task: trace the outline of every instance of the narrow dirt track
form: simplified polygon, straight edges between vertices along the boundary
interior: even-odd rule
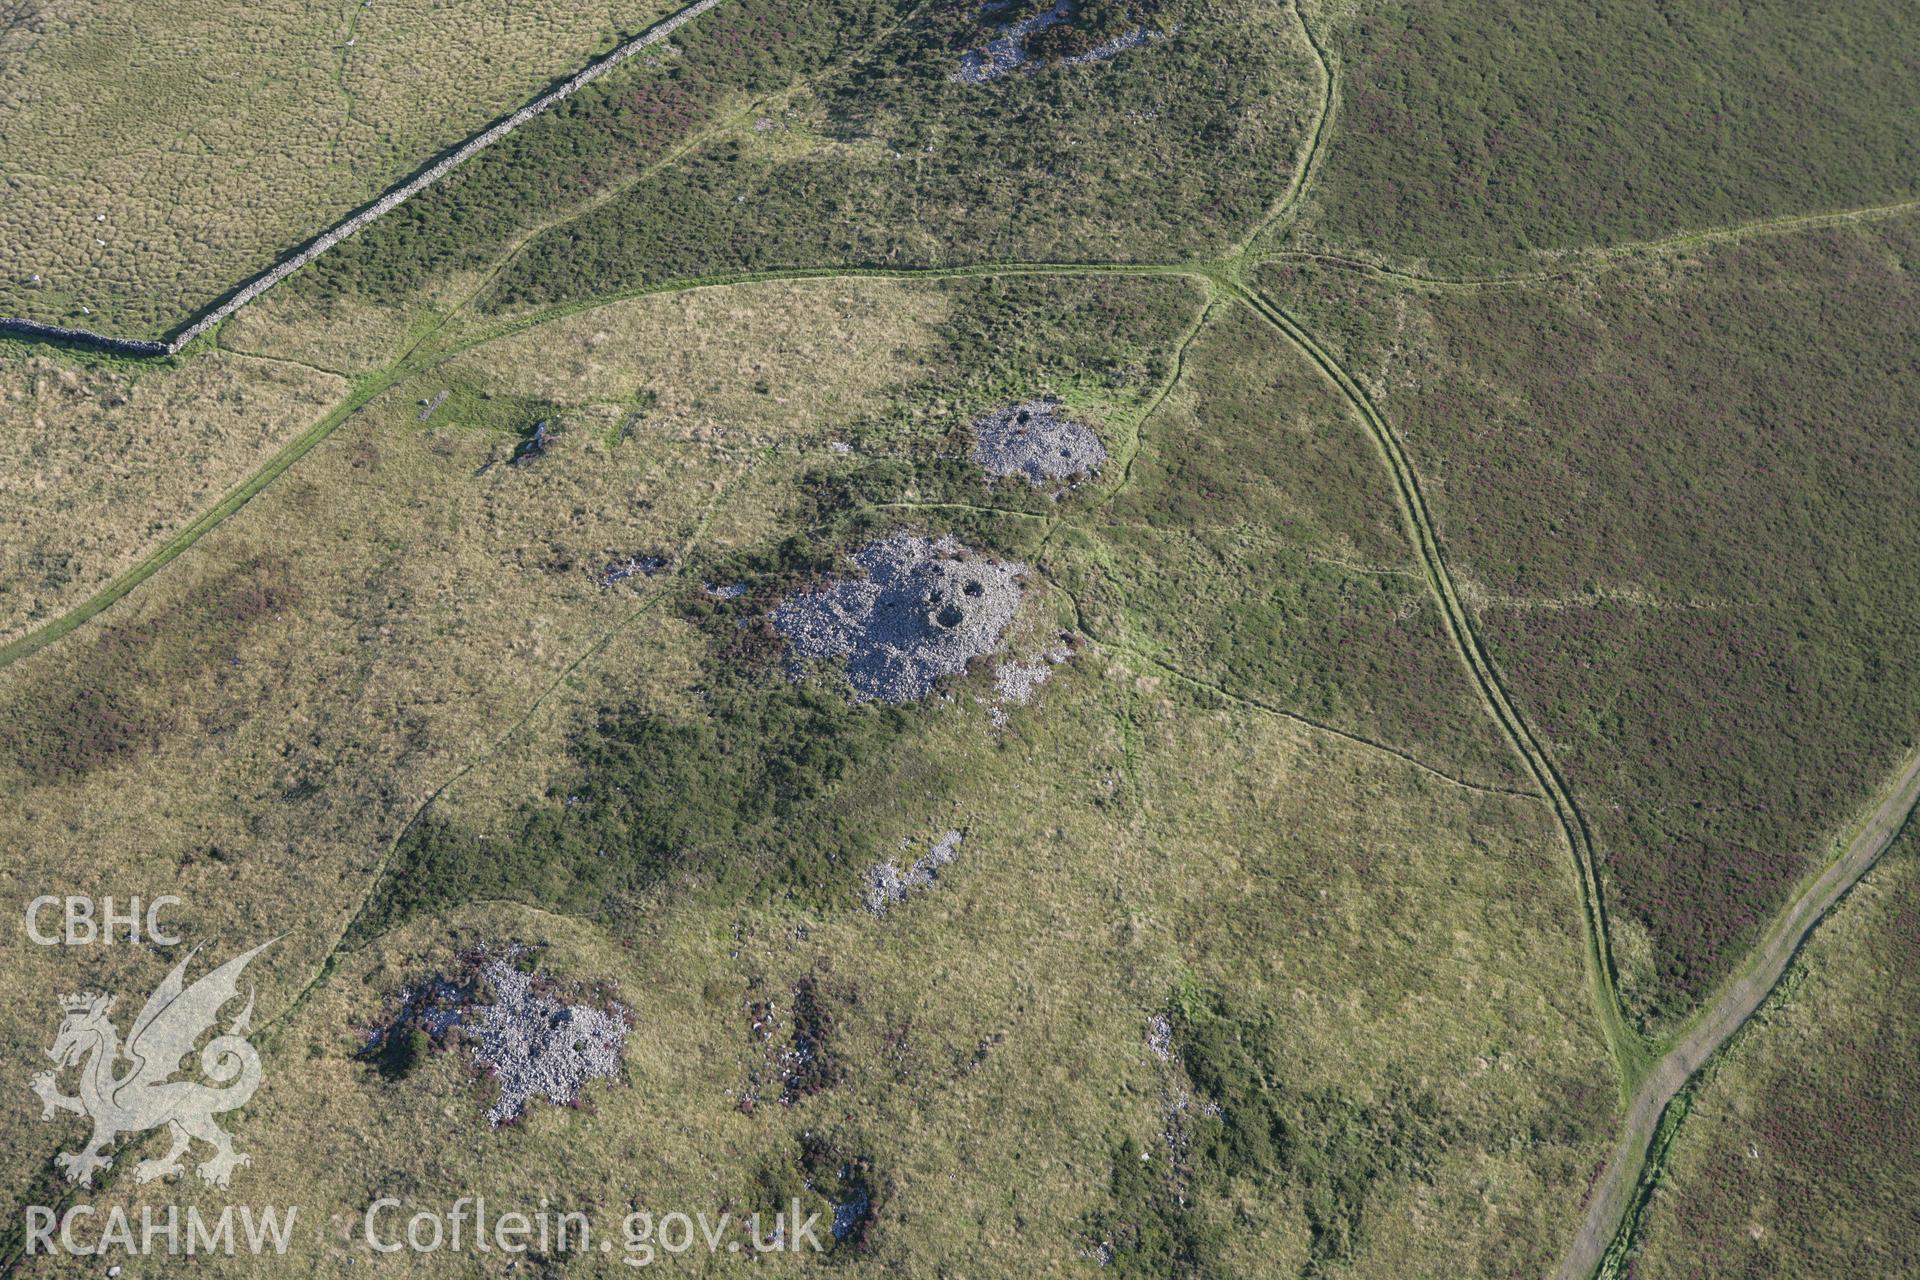
[[[1698,1016],[1646,1078],[1629,1108],[1625,1131],[1598,1182],[1580,1228],[1557,1274],[1560,1280],[1584,1280],[1593,1275],[1632,1204],[1659,1121],[1678,1091],[1759,1008],[1782,976],[1803,941],[1825,915],[1864,874],[1892,842],[1920,802],[1920,752],[1910,758],[1888,794],[1863,823],[1841,856],[1832,862],[1782,916],[1711,1005]]]
[[[1238,297],[1257,314],[1278,330],[1320,369],[1346,399],[1374,441],[1383,464],[1394,482],[1403,521],[1457,653],[1480,692],[1482,704],[1551,804],[1574,863],[1584,925],[1585,967],[1601,1029],[1625,1089],[1643,1076],[1650,1055],[1644,1041],[1627,1020],[1617,991],[1607,922],[1590,834],[1585,820],[1545,746],[1513,702],[1460,597],[1440,548],[1440,540],[1424,498],[1421,480],[1396,437],[1356,379],[1287,312],[1255,289],[1241,288]]]

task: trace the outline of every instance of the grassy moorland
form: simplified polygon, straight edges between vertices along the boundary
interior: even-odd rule
[[[1468,1259],[1485,1272],[1545,1267],[1572,1223],[1564,1188],[1600,1158],[1615,1085],[1579,979],[1578,911],[1542,805],[1436,777],[1479,767],[1438,731],[1413,761],[1282,713],[1317,676],[1343,687],[1356,730],[1405,724],[1387,656],[1304,638],[1191,680],[1149,603],[1104,588],[1115,631],[1085,637],[1031,703],[992,723],[989,672],[911,710],[853,706],[830,684],[791,685],[757,618],[776,595],[872,527],[942,528],[1039,565],[1012,644],[1024,656],[1082,622],[1071,589],[1129,554],[1126,530],[1230,529],[1264,507],[1206,509],[1208,490],[1290,506],[1299,555],[1406,555],[1341,477],[1357,428],[1308,390],[1283,446],[1255,447],[1250,397],[1293,373],[1238,351],[1248,334],[1185,280],[981,280],[948,284],[815,280],[637,300],[582,312],[429,368],[376,401],[100,623],[0,671],[0,768],[21,805],[0,818],[18,890],[56,874],[75,891],[163,879],[189,900],[194,937],[286,936],[259,993],[270,1082],[246,1116],[248,1195],[350,1214],[378,1195],[536,1194],[599,1211],[634,1203],[717,1211],[861,1175],[874,1194],[870,1228],[840,1255],[858,1275],[932,1271],[991,1253],[997,1266],[1057,1271],[1104,1247],[1131,1271],[1160,1274],[1166,1203],[1190,1192],[1196,1215],[1179,1223],[1182,1274],[1267,1273],[1269,1259],[1390,1276]],[[447,1054],[384,1074],[358,1052],[394,993],[476,938],[546,941],[542,962],[572,980],[618,984],[638,1023],[623,1080],[499,1133],[485,1130],[475,1087]],[[1116,447],[1114,470],[1058,503],[958,474],[952,451],[978,407],[1041,391],[1068,398]],[[1178,1098],[1248,1088],[1245,1065],[1188,1036],[1166,1060],[1149,1047],[1150,1019],[1187,991],[1234,994],[1222,1011],[1262,1072],[1286,1077],[1271,1123],[1286,1151],[1188,1159],[1226,1143]],[[804,987],[821,1066],[791,1105],[740,1105],[771,1068],[746,1008]],[[963,856],[935,889],[874,920],[859,904],[865,866],[964,828]],[[63,1139],[19,1110],[0,1127],[12,1193]],[[95,957],[84,981],[120,991],[155,982],[168,957],[121,947]],[[285,1271],[371,1257],[353,1235],[299,1236]],[[6,966],[17,990],[71,987],[66,957],[13,951]],[[44,1010],[24,1000],[0,1010],[0,1043],[26,1056],[44,1039]],[[223,1194],[113,1179],[92,1201],[133,1206]],[[1176,450],[1192,421],[1243,425],[1237,458]],[[1212,588],[1262,608],[1261,559],[1212,565]],[[656,553],[671,566],[605,589],[594,580],[611,559]],[[518,467],[507,460],[537,418],[555,424],[548,454]],[[716,603],[701,582],[747,581],[747,595]],[[1282,496],[1261,500],[1247,476],[1271,472]],[[460,1274],[461,1258],[422,1261],[426,1274]],[[1348,1118],[1382,1137],[1357,1147]]]
[[[36,354],[22,344],[0,343],[0,429],[15,464],[0,469],[0,643],[5,643],[79,603],[147,551],[191,522],[345,392],[346,380],[321,370],[216,353],[167,365]]]
[[[1501,259],[1536,250],[1577,250],[1772,217],[1882,204],[1920,196],[1910,118],[1919,106],[1909,51],[1897,37],[1909,16],[1896,0],[1769,0],[1737,6],[1650,3],[1508,5],[1488,0],[1398,1],[1381,4],[1315,3],[1316,30],[1340,71],[1338,116],[1320,178],[1300,222],[1306,241],[1349,251],[1465,261]]]
[[[835,299],[802,286],[762,292],[759,303],[792,329],[793,342],[761,354],[759,375],[788,385],[811,377],[828,392],[820,418],[803,417],[735,377],[731,364],[672,363],[674,381],[722,384],[701,398],[737,430],[762,435],[763,445],[737,456],[706,441],[675,412],[636,418],[633,403],[553,406],[534,397],[428,374],[377,399],[314,448],[289,472],[91,626],[0,670],[0,771],[8,895],[26,900],[53,883],[72,893],[126,893],[125,885],[165,884],[188,903],[181,922],[199,940],[285,935],[260,986],[261,1010],[281,1010],[314,973],[361,901],[383,856],[417,807],[483,744],[497,740],[617,626],[647,612],[671,580],[641,578],[608,590],[595,579],[612,559],[661,551],[678,557],[706,531],[764,542],[771,534],[769,504],[726,505],[748,471],[761,464],[793,481],[805,454],[769,455],[769,442],[825,431],[884,406],[886,379],[917,367],[909,327],[938,313],[910,305],[832,339],[835,355],[854,355],[832,378],[820,375]],[[169,959],[136,946],[91,951],[78,975],[58,949],[14,947],[6,955],[9,989],[47,995],[8,1002],[0,1014],[0,1038],[20,1061],[42,1050],[50,995],[84,982],[119,990],[157,983]],[[25,1178],[45,1164],[53,1137],[22,1107],[5,1126],[6,1176]],[[536,466],[505,462],[540,416],[556,418],[553,446]],[[667,381],[667,358],[636,352],[635,386]],[[455,392],[422,424],[420,401]]]
[[[1884,5],[1697,15],[1610,9],[1095,0],[1029,41],[1030,67],[983,84],[954,74],[1006,22],[1042,7],[736,0],[501,145],[163,368],[24,355],[2,382],[31,454],[0,514],[38,540],[0,570],[0,604],[43,617],[253,468],[262,488],[207,510],[186,553],[90,623],[0,665],[0,884],[12,897],[166,884],[195,940],[279,937],[258,1005],[270,1085],[247,1110],[248,1198],[304,1204],[326,1219],[277,1266],[290,1275],[378,1262],[350,1225],[372,1198],[744,1213],[796,1196],[862,1210],[829,1261],[849,1274],[1534,1275],[1554,1268],[1618,1137],[1620,1097],[1831,850],[1920,726],[1914,218],[1892,213],[1610,254],[1619,241],[1912,197],[1901,58]],[[1671,1147],[1635,1264],[1658,1274],[1815,1274],[1855,1260],[1904,1265],[1904,956],[1869,944],[1910,924],[1911,850],[1867,881],[1773,1007],[1683,1102],[1704,1120]],[[854,702],[831,669],[795,680],[769,612],[878,532],[942,533],[1031,566],[1004,651],[1041,674],[1021,698],[987,659],[908,707]],[[620,1078],[496,1132],[482,1122],[488,1084],[425,1039],[370,1062],[366,1029],[473,943],[515,940],[554,981],[617,991],[636,1017]],[[1098,431],[1110,458],[1074,489],[988,481],[967,458],[981,411],[1043,394]],[[0,1193],[44,1198],[58,1135],[23,1108],[0,1114]],[[1368,266],[1386,256],[1577,267],[1482,289]],[[172,957],[128,946],[81,957],[79,984],[149,990]],[[949,831],[960,854],[882,914],[864,891]],[[9,991],[72,990],[72,957],[16,947],[0,963]],[[395,50],[432,30],[396,3],[366,104],[399,111]],[[0,1049],[21,1060],[45,1050],[46,1001],[0,1003]],[[116,1176],[89,1198],[132,1209],[225,1194]],[[1592,1007],[1600,939],[1647,1045]],[[1608,932],[1564,858],[1573,822],[1592,833]],[[273,467],[254,459],[320,398],[335,403]],[[625,1274],[605,1256],[538,1260],[554,1270]],[[420,1274],[470,1274],[452,1254],[409,1260]],[[177,476],[153,461],[191,423]],[[1757,1047],[1791,1034],[1798,1074]],[[139,481],[97,478],[118,447]],[[1238,252],[1288,235],[1271,262]]]
[[[271,1037],[270,1080],[247,1120],[250,1193],[349,1214],[389,1193],[422,1205],[473,1192],[505,1205],[528,1194],[614,1218],[638,1207],[746,1211],[777,1185],[809,1198],[835,1195],[810,1146],[829,1147],[828,1174],[864,1173],[874,1193],[867,1228],[834,1259],[851,1275],[931,1274],[975,1266],[1029,1274],[1075,1270],[1106,1244],[1124,1275],[1262,1275],[1322,1263],[1369,1275],[1544,1270],[1572,1221],[1563,1187],[1598,1157],[1613,1090],[1602,1044],[1588,1029],[1565,875],[1535,804],[1425,785],[1408,765],[1259,712],[1205,709],[1099,652],[1065,667],[1004,738],[965,700],[931,718],[889,782],[896,802],[869,808],[876,835],[921,846],[946,825],[966,828],[962,855],[934,889],[875,920],[850,895],[807,904],[717,898],[683,885],[586,918],[495,903],[437,913],[358,946]],[[469,941],[543,942],[542,967],[573,980],[613,984],[636,1013],[622,1080],[590,1086],[580,1110],[536,1106],[521,1125],[487,1131],[483,1093],[452,1055],[436,1054],[396,1081],[358,1058],[364,1036],[403,985],[440,970]],[[1236,991],[1289,1106],[1312,1099],[1281,1163],[1192,1164],[1185,1152],[1212,1139],[1187,1071],[1216,1086],[1203,1050],[1162,1061],[1149,1046],[1150,1019],[1186,988]],[[595,685],[672,684],[648,664],[656,636],[620,636],[592,665]],[[477,821],[546,730],[467,776],[456,807]],[[791,1045],[802,1012],[819,1069],[785,1106],[768,1064]],[[280,1272],[371,1257],[357,1237],[304,1232]],[[1204,1237],[1180,1266],[1158,1267],[1161,1208],[1183,1193],[1193,1207],[1177,1224]],[[205,1188],[139,1189],[122,1181],[94,1202],[138,1207],[160,1194],[208,1203]],[[751,1007],[772,1000],[783,1012],[770,1046],[751,1028]],[[418,1274],[458,1276],[470,1261],[443,1254],[415,1261]],[[1395,1130],[1409,1090],[1428,1122]],[[807,1274],[817,1263],[767,1258],[775,1274]],[[929,788],[920,763],[941,761],[947,785]]]
[[[436,806],[406,835],[358,928],[364,933],[467,898],[511,898],[578,911],[606,911],[632,895],[689,877],[729,894],[846,895],[849,876],[885,853],[845,795],[892,796],[894,788],[852,782],[902,754],[925,730],[921,713],[849,707],[782,680],[779,644],[759,621],[778,598],[870,534],[902,524],[942,532],[1031,561],[1069,593],[1059,606],[1099,644],[1151,662],[1211,700],[1237,700],[1296,716],[1399,752],[1445,775],[1510,786],[1516,781],[1395,539],[1357,430],[1296,359],[1252,330],[1244,310],[1202,325],[1200,291],[1182,280],[986,280],[904,288],[899,296],[940,302],[923,373],[892,388],[887,409],[850,425],[842,453],[807,468],[785,500],[788,536],[696,566],[699,581],[743,583],[748,594],[724,606],[693,593],[679,608],[686,624],[711,634],[701,682],[704,713],[689,719],[618,703],[580,712],[561,771],[513,816],[463,830]],[[965,458],[970,418],[996,403],[1057,394],[1104,427],[1117,458],[1095,485],[1061,500],[1020,483],[988,485]],[[539,333],[506,340],[447,367],[509,397],[621,393],[634,350],[655,347],[589,311]],[[1265,438],[1253,403],[1272,388],[1277,360],[1304,410],[1279,451]],[[757,349],[745,316],[708,356],[723,368],[729,351]],[[739,457],[757,443],[717,423],[700,438]],[[805,404],[806,390],[760,383],[764,397]],[[1285,507],[1297,518],[1250,538],[1267,513]],[[672,317],[682,302],[661,298],[646,313]],[[1210,428],[1218,449],[1187,448]],[[1221,499],[1228,488],[1239,492],[1246,511]]]
[[[1920,1263],[1920,1233],[1910,1209],[1920,1188],[1911,1154],[1920,1138],[1908,1100],[1920,1020],[1911,977],[1920,960],[1920,863],[1911,829],[1817,933],[1776,997],[1694,1089],[1629,1257],[1632,1275],[1648,1280],[1688,1277],[1753,1277],[1912,1273]]]
[[[630,0],[504,4],[491,0],[382,0],[377,4],[170,4],[163,9],[116,0],[87,0],[79,4],[16,6],[0,26],[0,138],[5,138],[7,199],[0,205],[0,313],[129,336],[161,334],[428,160],[671,11],[670,5]]]
[[[1597,837],[1613,917],[1615,957],[1640,1013],[1657,1024],[1686,1012],[1752,939],[1913,741],[1920,710],[1913,559],[1920,542],[1908,477],[1915,473],[1912,263],[1920,244],[1908,219],[1729,243],[1561,283],[1473,291],[1406,287],[1352,271],[1288,264],[1267,269],[1261,282],[1350,362],[1430,480],[1430,500],[1464,594],[1522,706],[1547,735]]]

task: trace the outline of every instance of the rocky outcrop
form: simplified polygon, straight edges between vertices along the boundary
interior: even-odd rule
[[[977,555],[948,536],[937,541],[903,531],[873,542],[850,557],[859,571],[790,597],[773,612],[773,624],[786,640],[797,671],[806,664],[844,660],[846,677],[857,697],[899,704],[928,697],[940,679],[962,673],[972,661],[998,650],[1020,604],[1026,564]]]

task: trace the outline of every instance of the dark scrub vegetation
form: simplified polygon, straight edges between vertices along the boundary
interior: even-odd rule
[[[869,1156],[850,1153],[856,1146],[847,1135],[830,1136],[810,1129],[801,1133],[793,1146],[764,1158],[754,1172],[749,1211],[769,1225],[799,1204],[803,1216],[818,1209],[822,1219],[819,1230],[822,1252],[838,1260],[870,1252],[873,1223],[884,1201],[886,1180]],[[760,1233],[763,1239],[773,1234],[771,1224]]]
[[[363,1051],[360,1057],[374,1068],[382,1078],[392,1082],[410,1077],[429,1057],[433,1047],[432,1040],[427,1031],[416,1026],[396,1030],[383,1038],[377,1045]]]
[[[1381,409],[1421,467],[1446,551],[1522,708],[1546,734],[1598,839],[1618,958],[1643,1013],[1659,1021],[1687,1011],[1745,948],[1920,733],[1920,507],[1913,495],[1920,464],[1919,288],[1920,225],[1912,219],[1726,244],[1686,261],[1655,260],[1579,282],[1471,293],[1398,290],[1350,273],[1289,266],[1263,275],[1264,284],[1376,387]],[[1638,928],[1652,943],[1644,960],[1625,939]]]
[[[483,305],[499,308],[550,303],[658,281],[729,271],[824,265],[910,267],[1028,259],[1155,260],[1214,254],[1253,226],[1284,187],[1314,105],[1310,56],[1281,14],[1259,7],[1169,8],[1155,20],[1180,26],[1177,34],[1089,66],[1041,65],[981,86],[951,80],[962,52],[983,42],[1000,23],[970,3],[926,9],[844,73],[820,81],[795,117],[719,136],[614,201],[537,238],[508,266]]]
[[[1920,157],[1911,123],[1920,104],[1909,30],[1912,10],[1898,0],[1768,0],[1738,5],[1680,5],[1633,0],[1602,4],[1514,4],[1493,0],[1395,0],[1321,25],[1341,68],[1339,111],[1321,174],[1311,235],[1347,248],[1479,259],[1534,249],[1577,248],[1771,217],[1878,204],[1920,196]]]
[[[1085,55],[1114,39],[1143,28],[1163,34],[1171,29],[1166,0],[1079,0],[1069,19],[1029,34],[1024,45],[1030,56],[1051,61]],[[1054,6],[1031,0],[1026,4],[988,7],[995,17],[1003,21]]]
[[[644,54],[490,148],[461,169],[328,254],[285,286],[320,298],[360,295],[384,301],[406,296],[446,272],[484,267],[497,261],[514,238],[566,208],[632,179],[718,120],[723,107],[779,90],[844,56],[898,16],[901,7],[887,0],[862,0],[828,7],[797,0],[731,0],[674,34],[675,55]]]
[[[1391,1184],[1427,1178],[1438,1155],[1459,1135],[1430,1091],[1408,1083],[1388,1083],[1373,1100],[1352,1097],[1338,1089],[1302,1089],[1292,1084],[1272,1018],[1218,993],[1181,992],[1168,1013],[1177,1056],[1192,1081],[1198,1103],[1171,1120],[1182,1150],[1170,1172],[1165,1159],[1146,1159],[1133,1143],[1122,1143],[1113,1158],[1112,1205],[1094,1214],[1089,1233],[1112,1249],[1115,1274],[1132,1277],[1211,1276],[1222,1274],[1227,1230],[1187,1201],[1226,1195],[1236,1182],[1250,1183],[1264,1195],[1283,1194],[1298,1201],[1310,1232],[1304,1276],[1328,1275],[1359,1253],[1375,1194]]]
[[[509,898],[590,914],[670,882],[704,884],[743,894],[777,889],[819,895],[847,885],[873,852],[846,807],[858,805],[858,788],[849,785],[913,730],[917,711],[878,704],[852,705],[837,688],[791,683],[782,675],[778,639],[764,626],[736,629],[741,609],[689,604],[714,614],[715,647],[703,713],[685,718],[631,708],[610,708],[569,744],[569,767],[543,799],[523,806],[506,833],[490,838],[425,812],[402,838],[368,910],[355,927],[363,937],[426,912],[474,899]]]
[[[707,15],[675,36],[684,52],[655,67],[640,58],[477,157],[470,165],[332,252],[286,286],[319,297],[405,298],[446,273],[495,263],[513,240],[550,218],[622,187],[697,138],[693,150],[601,206],[535,236],[480,301],[492,309],[606,294],[610,290],[719,272],[816,265],[929,266],[1027,258],[1153,259],[1214,252],[1254,223],[1283,186],[1313,105],[1309,56],[1283,20],[1231,11],[1179,13],[1172,6],[1090,4],[1045,34],[1067,43],[1039,54],[1032,67],[985,86],[952,82],[961,52],[988,39],[1006,19],[970,4],[920,8],[877,0],[829,10],[788,0],[745,0]],[[1144,24],[1178,34],[1087,67],[1058,65],[1073,44]],[[805,80],[791,110],[775,95]],[[734,118],[754,98],[768,114]]]

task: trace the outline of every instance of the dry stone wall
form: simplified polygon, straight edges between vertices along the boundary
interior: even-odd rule
[[[307,264],[433,184],[489,146],[560,103],[644,49],[668,38],[674,31],[725,0],[696,0],[503,120],[474,136],[448,155],[319,236],[291,256],[239,287],[224,301],[164,342],[125,339],[21,319],[0,317],[0,332],[85,345],[116,354],[143,356],[171,355]]]

